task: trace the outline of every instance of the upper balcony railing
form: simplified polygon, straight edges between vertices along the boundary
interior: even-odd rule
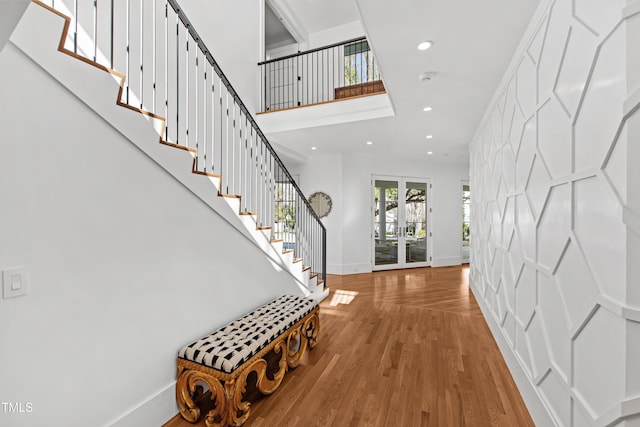
[[[124,72],[125,76],[121,102],[133,108],[152,112],[165,118],[163,141],[177,147],[191,151],[194,155],[194,173],[220,177],[219,195],[240,199],[240,214],[257,213],[257,227],[271,230],[270,238],[283,241],[284,249],[293,251],[294,258],[300,258],[321,281],[326,279],[326,231],[323,224],[217,63],[176,0],[44,0],[43,4],[70,17],[65,49],[107,68]]]
[[[375,59],[366,38],[359,38],[282,57],[260,62],[262,94],[261,105],[261,112],[281,110],[361,96],[381,93],[385,91]]]

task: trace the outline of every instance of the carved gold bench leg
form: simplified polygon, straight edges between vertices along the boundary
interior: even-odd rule
[[[315,311],[305,322],[302,328],[306,337],[309,342],[309,346],[312,350],[317,344],[317,340],[319,333],[320,328],[319,311]]]
[[[280,359],[278,365],[278,371],[273,376],[273,381],[266,376],[266,369],[267,365],[264,359],[259,359],[260,365],[259,370],[255,370],[258,376],[257,381],[257,387],[260,392],[265,395],[270,395],[279,387],[284,377],[287,370],[286,351],[286,345],[284,340],[280,340],[274,347],[273,351],[277,354],[280,354]]]
[[[278,388],[282,381],[286,372],[287,368],[285,345],[284,341],[280,340],[275,345],[273,350],[276,354],[280,353],[281,355],[278,366],[278,371],[273,375],[273,379],[267,378],[267,363],[264,358],[258,359],[245,368],[236,380],[229,381],[225,382],[225,392],[227,396],[228,414],[228,424],[234,426],[241,426],[248,419],[250,412],[250,403],[242,400],[247,387],[247,379],[250,373],[255,372],[257,376],[256,385],[257,389],[264,395],[268,395],[272,393]]]
[[[287,360],[289,368],[294,368],[299,365],[306,351],[307,345],[312,349],[317,343],[317,338],[319,331],[319,322],[318,311],[315,311],[306,318],[301,326],[290,331],[287,337]]]
[[[202,396],[202,386],[197,383],[204,382],[209,388],[211,392],[211,399],[214,403],[214,408],[209,412],[205,418],[206,425],[209,427],[216,427],[225,425],[222,421],[224,420],[228,407],[224,389],[221,383],[218,379],[200,371],[186,369],[180,365],[176,387],[176,399],[180,412],[184,419],[192,423],[196,423],[200,416],[200,408],[196,405]]]

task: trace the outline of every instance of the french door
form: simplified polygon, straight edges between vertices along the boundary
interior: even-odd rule
[[[429,179],[382,176],[374,176],[372,180],[372,205],[373,217],[372,246],[373,270],[431,266],[430,243],[430,184]]]

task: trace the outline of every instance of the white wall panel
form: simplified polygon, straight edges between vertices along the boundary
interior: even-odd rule
[[[622,221],[622,208],[603,179],[598,177],[592,177],[574,182],[574,222],[575,232],[595,277],[596,281],[605,294],[621,302],[625,301],[626,283],[625,265],[626,241],[626,229]]]
[[[507,199],[502,220],[502,242],[501,246],[506,248],[510,244],[514,230],[515,222],[515,197],[509,197]]]
[[[538,145],[541,156],[552,177],[556,178],[567,175],[571,172],[571,161],[572,139],[570,119],[554,96],[552,97],[540,108],[538,115]]]
[[[622,131],[612,150],[609,158],[604,169],[605,173],[610,180],[615,190],[617,195],[623,203],[627,203],[627,182],[626,167],[628,148],[627,150],[628,139],[627,135],[628,133],[627,126],[625,126]]]
[[[550,356],[556,367],[557,373],[561,375],[565,382],[569,379],[570,369],[570,355],[571,347],[570,334],[567,315],[565,306],[557,285],[552,277],[539,273],[538,276],[538,288],[539,308],[545,333],[549,343]]]
[[[532,166],[526,188],[526,192],[531,210],[536,219],[540,218],[544,204],[548,194],[551,179],[543,160],[540,154],[538,154],[535,159]]]
[[[569,115],[573,116],[577,109],[581,96],[586,84],[596,50],[597,42],[597,37],[586,28],[580,25],[574,25],[571,29],[558,79],[555,90],[556,93],[566,109]]]
[[[533,374],[536,384],[540,381],[551,367],[551,362],[542,326],[541,316],[536,313],[532,319],[525,333],[527,338],[530,353],[532,361]]]
[[[579,397],[590,412],[592,416],[600,416],[612,406],[624,399],[625,391],[625,353],[620,349],[624,349],[625,333],[625,321],[604,308],[599,308],[590,320],[587,325],[574,340],[574,384]]]
[[[505,188],[508,193],[515,191],[515,155],[511,145],[509,143],[503,147],[502,151],[503,161],[502,163],[503,167],[503,176],[504,180]],[[518,134],[518,141],[522,130],[522,124],[520,124],[520,130]],[[519,111],[520,110],[516,109],[516,115],[520,115]],[[509,140],[512,141],[511,137]]]
[[[492,314],[486,316],[495,333],[504,334],[502,352],[514,354],[518,364],[509,368],[523,372],[530,382],[525,388],[538,391],[524,397],[533,409],[541,403],[556,426],[618,425],[640,427],[640,293],[638,285],[640,250],[640,173],[637,168],[640,152],[637,142],[640,135],[639,82],[640,6],[621,0],[551,0],[541,3],[537,23],[533,21],[472,142],[470,164],[471,186],[479,190],[473,199],[471,283],[475,295]],[[495,274],[499,261],[502,274]],[[549,424],[539,414],[542,425]]]
[[[549,18],[548,14],[545,14],[536,28],[533,32],[532,40],[525,49],[528,56],[537,64],[539,63],[542,51],[542,48],[546,34],[549,22]],[[522,57],[526,56],[523,53]]]
[[[542,48],[540,60],[538,64],[538,103],[544,102],[550,95],[557,79],[558,72],[566,42],[570,29],[569,24],[571,16],[571,2],[564,0],[554,2],[552,8],[546,35]]]
[[[575,167],[577,171],[590,168],[600,168],[620,126],[623,114],[623,103],[626,97],[625,26],[620,26],[602,45],[594,69],[590,84],[586,91],[582,107],[576,121],[575,130]]]
[[[544,210],[539,222],[537,232],[537,259],[539,264],[550,270],[555,270],[556,266],[569,237],[569,233],[571,225],[571,216],[570,191],[569,184],[563,184],[552,188]]]
[[[562,425],[569,425],[571,406],[571,400],[568,396],[564,382],[553,369],[551,370],[540,384],[540,389],[547,402],[548,401],[557,421],[558,419]]]
[[[523,326],[527,326],[534,312],[537,300],[536,281],[535,272],[532,268],[525,266],[516,286],[516,309],[515,313],[516,317]]]
[[[516,163],[516,190],[523,190],[526,186],[535,156],[536,150],[537,118],[538,117],[534,116],[525,123],[517,152]]]
[[[598,294],[598,289],[590,269],[577,244],[571,241],[567,246],[558,266],[555,275],[559,290],[565,302],[567,308],[567,312],[570,322],[569,327],[574,328],[580,325],[584,322],[591,311],[595,303],[595,299]]]
[[[533,372],[529,348],[525,333],[524,328],[516,322],[516,344],[515,353],[517,356],[527,377],[531,379],[533,378]]]
[[[593,31],[600,35],[610,32],[613,26],[620,22],[622,15],[621,11],[626,0],[575,0],[574,5],[574,14],[576,18],[585,24]]]
[[[524,194],[516,195],[517,202],[516,213],[516,225],[522,246],[524,258],[530,261],[534,261],[536,256],[536,236],[535,223],[528,200]]]
[[[528,55],[524,55],[520,64],[517,73],[517,96],[520,107],[522,110],[525,117],[529,117],[534,113],[537,102],[536,89],[537,85],[536,70],[536,66],[533,60]]]

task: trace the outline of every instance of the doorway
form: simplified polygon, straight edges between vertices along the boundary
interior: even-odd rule
[[[372,192],[373,232],[372,246],[373,270],[379,270],[418,267],[431,266],[430,243],[431,232],[430,225],[430,192],[431,186],[428,179],[384,176],[374,176],[372,180]]]

